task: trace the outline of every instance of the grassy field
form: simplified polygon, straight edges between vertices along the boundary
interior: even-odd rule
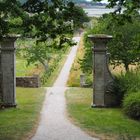
[[[122,109],[116,108],[110,108],[104,109],[106,108],[101,109],[97,108],[91,108],[90,106],[92,102],[92,89],[76,88],[70,88],[66,93],[67,105],[68,113],[69,117],[74,123],[78,125],[85,130],[90,134],[94,136],[99,137],[102,139],[106,139],[107,140],[111,139],[118,140],[136,140],[136,136],[137,138],[137,140],[140,140],[140,122],[129,119],[127,116],[125,116],[121,110]]]
[[[44,90],[43,88],[35,89],[29,88],[31,89],[25,88],[17,88],[17,108],[6,109],[0,110],[0,140],[28,140],[28,138],[32,136],[32,134],[35,130],[39,117],[39,113],[41,108],[44,97]]]
[[[25,53],[26,55],[26,51],[24,49],[28,47],[30,47],[34,45],[35,40],[31,39],[18,39],[16,42],[17,49],[16,50],[16,76],[29,76],[38,75],[42,72],[43,72],[44,69],[43,66],[39,65],[38,66],[34,64],[31,64],[27,66],[27,59]]]
[[[30,76],[34,74],[40,74],[43,69],[42,67],[37,68],[34,64],[32,64],[28,66],[27,65],[27,61],[25,59],[21,59],[17,58],[16,61],[16,76]]]

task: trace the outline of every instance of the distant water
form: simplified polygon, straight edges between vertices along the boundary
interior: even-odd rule
[[[102,6],[98,7],[90,8],[86,8],[84,9],[86,13],[87,13],[89,17],[99,17],[106,13],[109,13],[114,11],[116,9],[109,9]]]

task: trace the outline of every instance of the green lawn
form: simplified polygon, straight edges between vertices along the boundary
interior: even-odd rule
[[[115,140],[132,140],[132,138],[138,137],[137,140],[140,139],[140,122],[136,121],[130,119],[122,113],[121,109],[117,108],[107,108],[109,109],[101,108],[103,109],[95,108],[91,108],[90,106],[92,102],[92,89],[76,88],[70,88],[66,93],[67,105],[69,117],[72,118],[73,122],[80,126],[80,127],[84,129],[92,135],[104,138],[107,137],[114,137]]]
[[[17,104],[18,104],[17,108],[13,108],[0,110],[0,140],[26,140],[27,137],[32,134],[33,130],[35,127],[38,121],[39,117],[39,113],[42,106],[42,104],[44,97],[44,89],[42,88],[37,89],[27,88],[17,88],[17,95],[16,93],[17,99]]]

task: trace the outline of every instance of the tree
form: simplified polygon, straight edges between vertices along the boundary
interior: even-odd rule
[[[136,21],[133,21],[133,24],[129,23],[124,24],[126,25],[120,26],[119,26],[113,29],[112,33],[114,37],[114,39],[110,42],[109,46],[109,50],[111,54],[111,61],[114,65],[118,65],[122,63],[124,64],[126,72],[127,71],[129,70],[129,65],[131,64],[135,64],[140,62],[140,23],[139,25],[140,20]]]
[[[28,1],[26,0],[21,3],[17,0],[3,0],[1,1],[0,2],[0,8],[1,6],[0,13],[0,38],[1,40],[4,36],[8,36],[11,34],[22,34],[22,36],[32,38],[36,40],[36,46],[31,47],[29,52],[33,51],[31,54],[31,59],[27,59],[29,60],[33,62],[34,62],[32,55],[35,49],[39,50],[34,54],[36,54],[35,61],[38,55],[39,56],[43,58],[38,58],[42,64],[42,60],[43,60],[47,57],[46,54],[45,49],[43,52],[42,49],[49,47],[60,49],[64,47],[66,43],[70,46],[73,45],[72,40],[73,26],[72,28],[71,20],[72,18],[64,16],[66,15],[74,9],[74,4],[71,2],[64,0],[32,0]],[[40,48],[40,42],[54,42],[52,43],[45,43],[43,44],[48,45],[43,48]],[[43,53],[41,55],[37,54],[37,53],[41,53],[39,52]]]
[[[134,15],[133,16],[133,23],[127,22],[124,23],[126,24],[121,25],[117,22],[114,22],[114,20],[112,17],[112,15],[104,15],[104,16],[100,18],[98,22],[90,32],[87,33],[90,34],[109,34],[113,35],[113,39],[108,45],[110,54],[111,54],[110,58],[110,62],[116,66],[121,64],[123,63],[127,72],[129,69],[129,65],[131,64],[135,64],[140,62],[140,22],[140,15],[138,14]],[[88,58],[92,57],[89,54]],[[90,60],[88,59],[87,59],[83,61],[86,62],[86,60]],[[85,67],[84,63],[83,62],[83,67]],[[92,67],[91,65],[91,69],[92,71]],[[87,57],[86,55],[85,59]],[[86,37],[87,39],[87,36]]]
[[[69,12],[65,11],[67,12],[64,12],[64,16],[67,20],[67,18],[71,21],[73,21],[74,28],[75,30],[81,27],[83,27],[83,23],[85,22],[89,22],[89,18],[83,9],[84,8],[82,8],[79,6],[75,6],[75,8],[74,6],[72,10],[69,10]]]
[[[19,17],[19,15],[22,17],[24,13],[22,12],[21,11],[20,6],[20,2],[19,2],[15,0],[7,1],[9,0],[1,0],[0,3],[0,38],[1,40],[3,36],[6,36],[10,33],[12,32],[10,31],[13,27],[14,29],[12,22],[11,24],[10,19],[14,18],[15,17]],[[17,26],[18,28],[18,25]]]
[[[89,31],[85,34],[84,35],[84,49],[85,51],[84,56],[81,60],[80,58],[79,61],[81,68],[83,72],[84,73],[91,74],[93,69],[93,63],[92,59],[93,61],[92,56],[92,46],[91,48],[92,45],[87,36],[88,36],[89,32]]]
[[[0,8],[1,6],[0,13],[0,31],[1,29],[0,34],[1,37],[6,35],[11,34],[11,29],[19,27],[14,21],[15,25],[11,24],[11,19],[19,17],[21,20],[20,28],[23,29],[23,30],[25,34],[24,35],[34,38],[36,38],[40,41],[44,41],[48,39],[49,38],[54,38],[58,35],[69,33],[73,32],[72,31],[71,25],[69,19],[64,19],[63,15],[63,11],[67,11],[71,9],[73,9],[74,5],[72,2],[67,2],[64,0],[54,0],[50,1],[46,0],[43,1],[39,0],[34,0],[26,1],[22,6],[19,1],[15,0],[10,1],[6,0],[2,0],[4,1],[0,1]]]

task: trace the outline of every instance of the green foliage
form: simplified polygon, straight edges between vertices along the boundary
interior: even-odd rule
[[[92,73],[93,66],[92,51],[92,46],[91,48],[92,45],[90,41],[89,43],[88,37],[87,37],[89,33],[89,32],[85,34],[84,37],[84,45],[85,53],[83,58],[78,60],[80,61],[79,62],[81,66],[82,71],[85,73],[90,73],[88,74]]]
[[[20,7],[20,3],[16,0],[10,0],[12,1],[6,0],[1,0],[0,3],[0,8],[1,6],[0,11],[0,39],[2,39],[2,37],[12,32],[9,31],[13,28],[13,24],[11,22],[10,24],[10,19],[16,17],[20,16],[19,15],[23,16],[22,12],[21,14],[21,9],[18,7]]]
[[[16,41],[17,46],[16,53],[16,67],[17,67],[16,71],[16,75],[19,76],[29,76],[33,74],[37,74],[40,76],[42,85],[52,85],[54,81],[57,76],[59,70],[62,66],[62,60],[64,63],[64,60],[70,48],[68,46],[66,42],[65,45],[65,46],[59,50],[55,46],[50,47],[48,46],[52,43],[47,42],[39,42],[37,46],[35,43],[35,40],[31,39],[26,40],[22,39],[18,39],[17,43]],[[54,41],[51,42],[53,43]]]
[[[108,46],[109,46],[109,51],[111,55],[111,63],[115,65],[124,64],[126,70],[128,71],[129,69],[129,65],[131,64],[135,64],[140,62],[140,25],[139,23],[140,19],[136,20],[131,24],[132,23],[126,23],[125,25],[121,26],[117,26],[112,29],[111,34],[113,34],[114,38],[113,39]]]
[[[75,6],[71,11],[64,13],[64,17],[68,18],[68,19],[73,21],[74,29],[79,29],[77,28],[83,27],[83,23],[85,22],[89,22],[89,18],[83,9],[84,8],[82,8],[79,6]]]
[[[127,72],[129,69],[129,65],[131,64],[135,64],[140,62],[140,23],[139,25],[140,19],[140,15],[135,13],[133,16],[133,22],[131,23],[126,21],[124,25],[124,23],[120,24],[116,19],[115,21],[111,14],[109,15],[105,15],[99,19],[99,21],[95,24],[93,29],[89,31],[88,32],[87,34],[108,34],[113,35],[113,39],[108,45],[109,51],[111,55],[110,56],[110,60],[111,64],[115,65],[115,66],[119,65],[123,63]],[[90,64],[89,60],[90,61],[92,61],[91,57],[92,53],[89,53],[89,55],[84,55],[87,61],[84,65],[84,61],[82,62],[83,66],[81,66],[86,68],[86,67],[85,64]],[[89,43],[87,35],[85,37],[85,48],[89,48],[87,47],[92,46]],[[87,53],[88,53],[88,49],[87,49]],[[92,68],[92,64],[90,67]],[[120,19],[123,20],[123,19],[124,18]]]
[[[27,37],[34,39],[36,43],[32,47],[27,49],[28,53],[27,52],[29,63],[34,63],[38,61],[42,63],[44,65],[45,61],[48,61],[49,57],[50,49],[47,49],[50,47],[58,49],[58,50],[66,46],[71,46],[73,45],[72,38],[73,31],[73,27],[72,20],[74,24],[74,28],[81,27],[83,22],[87,21],[88,18],[82,8],[75,6],[71,1],[63,0],[54,0],[56,1],[42,0],[44,1],[39,0],[23,1],[13,0],[9,2],[9,0],[2,0],[4,1],[0,1],[0,7],[2,7],[0,10],[0,36],[1,40],[4,36],[9,36],[9,34],[22,34],[22,36]],[[44,42],[45,46],[41,43],[39,42]]]
[[[120,104],[121,106],[125,95],[127,95],[135,92],[139,92],[140,90],[140,71],[138,70],[134,70],[136,71],[131,71],[124,73],[126,74],[122,73],[120,75],[116,75],[114,78],[114,82],[112,91],[110,92],[116,96],[117,104],[118,105],[120,106]]]
[[[66,50],[64,50],[60,53],[59,53],[54,57],[56,58],[52,58],[51,62],[50,62],[48,70],[44,72],[41,76],[42,85],[46,87],[54,86],[53,85],[54,83],[58,76],[58,75],[60,72],[64,64],[67,57],[67,55],[69,52],[70,48],[66,48]]]
[[[79,7],[74,5],[75,4],[70,1],[62,0],[58,0],[52,1],[46,0],[40,1],[42,0],[33,0],[29,1],[25,0],[20,1],[16,0],[13,0],[9,2],[8,0],[2,0],[4,1],[0,1],[0,7],[2,7],[0,10],[0,37],[2,40],[3,36],[7,36],[10,34],[22,34],[23,36],[35,39],[35,43],[33,46],[29,47],[26,48],[27,52],[26,55],[28,60],[28,64],[32,63],[36,63],[39,62],[45,66],[46,61],[49,61],[51,56],[52,50],[56,51],[55,49],[61,50],[59,49],[64,48],[67,46],[71,46],[74,45],[72,39],[73,27],[77,29],[78,28],[82,26],[83,22],[85,22],[89,20],[83,9]]]
[[[61,61],[62,57],[62,55],[60,52],[58,55],[54,54],[52,54],[57,56],[52,58],[51,59],[52,62],[49,64],[48,62],[48,66],[46,70],[41,77],[41,82],[43,85],[47,84],[48,80],[56,69]]]
[[[140,92],[136,92],[138,93],[132,93],[125,97],[123,103],[123,109],[125,114],[134,119],[140,120]]]
[[[86,15],[82,9],[74,5],[71,1],[60,0],[50,1],[49,0],[39,1],[41,0],[24,1],[13,0],[9,2],[8,0],[2,0],[4,1],[0,1],[0,7],[2,7],[0,10],[0,35],[1,39],[4,35],[7,35],[13,33],[18,33],[13,29],[21,28],[19,29],[23,31],[21,33],[25,35],[23,36],[35,38],[39,41],[45,41],[51,38],[51,39],[55,39],[58,37],[63,35],[62,41],[63,40],[64,40],[66,34],[71,34],[73,30],[72,24],[71,21],[72,19],[77,25],[77,19],[76,17],[80,18],[78,21],[82,19],[82,20],[87,19]],[[67,38],[65,41],[69,41]],[[79,21],[82,22],[84,21]]]

